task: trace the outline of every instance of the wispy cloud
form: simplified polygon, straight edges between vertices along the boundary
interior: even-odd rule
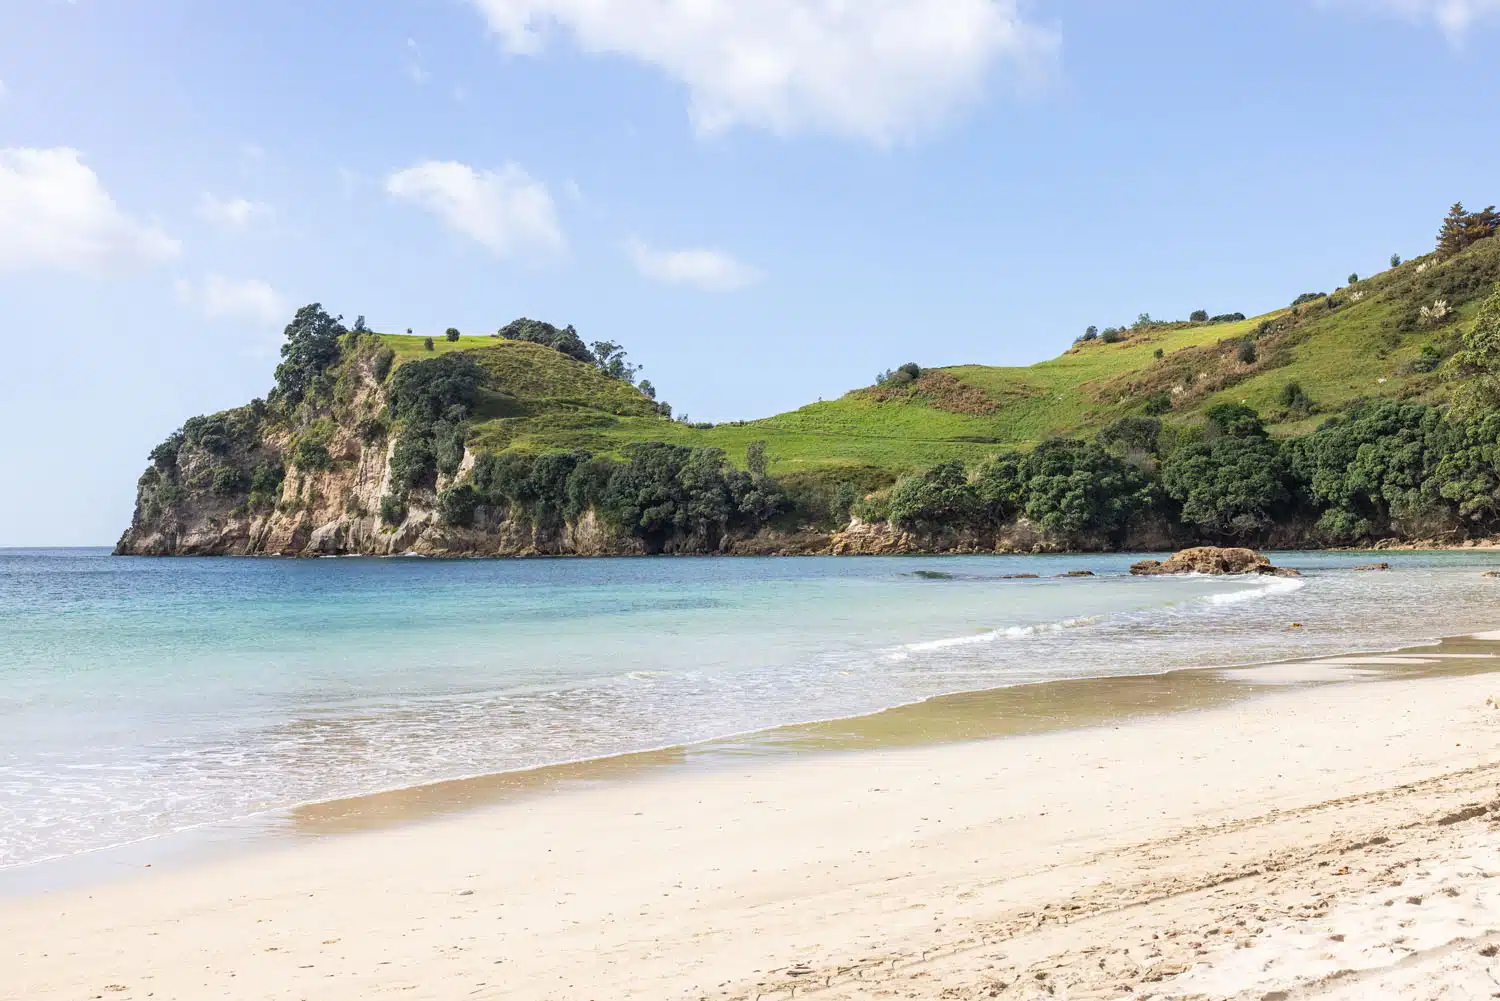
[[[205,192],[199,199],[197,210],[199,217],[212,224],[221,228],[241,231],[246,230],[257,217],[268,215],[270,211],[269,206],[242,198],[221,199],[210,193]]]
[[[161,263],[179,255],[182,245],[155,225],[139,222],[122,211],[75,149],[10,148],[0,152],[0,271],[55,269],[101,274]]]
[[[209,274],[198,285],[180,279],[176,284],[177,297],[183,304],[197,309],[205,316],[212,319],[241,319],[268,326],[273,325],[282,319],[287,310],[284,300],[268,282],[254,279],[232,280],[216,274]]]
[[[421,62],[421,48],[414,39],[408,38],[406,42],[403,70],[408,79],[416,85],[423,85],[430,79],[430,75],[424,68]]]
[[[1490,15],[1500,14],[1500,0],[1318,0],[1322,6],[1389,14],[1406,18],[1416,23],[1431,23],[1436,25],[1456,44],[1461,44],[1476,21]]]
[[[665,251],[654,249],[638,238],[626,242],[626,253],[642,276],[666,283],[692,285],[704,290],[720,292],[737,290],[758,282],[764,277],[762,272],[721,251],[701,248]]]
[[[414,202],[440,218],[449,228],[472,239],[500,257],[526,252],[558,253],[565,248],[566,242],[551,194],[544,183],[533,178],[520,166],[510,162],[496,171],[478,170],[466,164],[450,161],[428,161],[389,175],[385,186],[389,195]]]
[[[1017,0],[766,0],[702,3],[626,0],[471,0],[510,53],[531,55],[542,51],[548,29],[563,28],[586,53],[622,55],[651,65],[688,87],[693,121],[707,134],[745,125],[778,133],[827,132],[886,143],[928,130],[958,108],[979,98],[992,71],[1005,64],[1026,78],[1046,74],[1055,60],[1060,41],[1056,33],[1026,21]]]

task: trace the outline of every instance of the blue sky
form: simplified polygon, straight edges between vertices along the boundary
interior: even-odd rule
[[[1054,355],[1086,326],[1205,310],[1258,312],[1427,249],[1448,204],[1497,202],[1500,0],[1266,0],[1257,4],[1112,0],[393,0],[236,4],[175,0],[8,0],[0,10],[0,428],[0,545],[111,543],[127,522],[146,452],[188,416],[238,405],[268,390],[281,328],[298,305],[313,301],[382,329],[489,331],[520,315],[576,324],[585,338],[621,341],[674,408],[702,421],[760,417],[869,383],[875,372],[902,362],[1024,364]]]

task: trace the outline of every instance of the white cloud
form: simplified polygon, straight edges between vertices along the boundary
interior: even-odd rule
[[[242,319],[268,325],[274,324],[283,318],[287,311],[282,297],[266,282],[253,279],[238,281],[228,279],[216,274],[210,274],[197,286],[180,279],[176,284],[177,296],[182,303],[199,309],[206,316],[213,319]]]
[[[559,253],[567,243],[557,218],[554,201],[545,184],[532,178],[524,169],[511,162],[497,171],[478,171],[465,164],[448,161],[428,161],[390,175],[385,183],[388,194],[412,201],[438,216],[452,229],[474,239],[500,257],[527,251]]]
[[[640,273],[647,278],[668,283],[693,285],[708,291],[732,291],[759,281],[763,276],[760,271],[723,252],[709,249],[689,249],[673,251],[657,251],[638,239],[626,243],[626,251]]]
[[[1323,3],[1354,9],[1361,9],[1392,13],[1419,22],[1433,21],[1457,44],[1474,22],[1487,15],[1500,13],[1500,0],[1323,0]]]
[[[41,149],[11,148],[0,151],[0,271],[59,269],[100,274],[163,262],[180,254],[181,244],[156,226],[139,223],[122,212],[91,169],[83,164],[77,151],[66,148]]]
[[[220,199],[210,193],[204,193],[199,200],[198,211],[199,216],[206,221],[222,228],[242,231],[248,228],[255,217],[269,213],[269,206],[242,198]]]
[[[430,75],[421,64],[421,48],[414,39],[408,38],[406,42],[406,60],[403,67],[405,74],[411,82],[419,86],[426,83],[430,79]]]
[[[1052,64],[1059,44],[1055,33],[1025,22],[1014,0],[472,0],[510,53],[539,53],[549,27],[567,28],[584,51],[627,56],[651,65],[687,86],[694,123],[708,134],[739,126],[763,127],[779,134],[820,131],[886,142],[930,129],[959,106],[977,99],[990,72],[1002,62],[1030,76]]]

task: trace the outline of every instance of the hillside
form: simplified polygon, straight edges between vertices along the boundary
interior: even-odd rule
[[[1438,410],[1473,368],[1471,353],[1456,359],[1500,276],[1500,241],[1493,227],[1461,244],[1260,316],[1134,323],[1080,340],[1057,358],[1024,368],[903,366],[874,385],[773,417],[714,426],[674,420],[635,380],[616,344],[584,346],[574,330],[521,319],[497,335],[430,338],[347,328],[314,305],[289,324],[276,386],[265,402],[191,421],[153,453],[121,552],[416,552],[489,554],[1033,548],[1109,548],[1208,539],[1314,544],[1426,532],[1474,534],[1500,505],[1493,464],[1474,469],[1474,428],[1446,422]],[[1420,433],[1428,443],[1406,498],[1331,488],[1319,458],[1345,413],[1376,437]],[[1411,405],[1379,411],[1382,399]]]
[[[1056,358],[1023,369],[970,365],[931,370],[913,387],[889,392],[866,389],[768,418],[700,428],[650,417],[603,414],[496,419],[478,428],[481,438],[535,450],[569,447],[611,452],[627,442],[654,441],[721,447],[739,464],[751,442],[765,441],[774,472],[819,471],[864,466],[897,473],[951,459],[977,460],[1001,448],[1028,448],[1052,436],[1085,436],[1126,415],[1144,413],[1152,391],[1172,393],[1168,422],[1201,423],[1205,409],[1224,402],[1246,403],[1265,415],[1273,435],[1304,433],[1356,401],[1384,398],[1441,402],[1449,389],[1437,373],[1418,371],[1423,348],[1432,345],[1443,357],[1454,351],[1457,331],[1473,319],[1481,297],[1500,277],[1500,241],[1490,239],[1447,262],[1431,254],[1299,306],[1224,324],[1153,324],[1130,330],[1123,342],[1082,342]],[[1300,384],[1312,409],[1289,411],[1279,398],[1288,382]],[[1421,323],[1420,309],[1445,300],[1453,312],[1439,327]],[[421,338],[391,337],[401,357],[417,357]],[[1242,364],[1236,354],[1247,337],[1257,344],[1257,361]],[[464,338],[454,349],[482,351],[485,338]]]

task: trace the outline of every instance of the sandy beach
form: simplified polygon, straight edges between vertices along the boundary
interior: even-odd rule
[[[1310,676],[1361,678],[1361,657],[1264,673],[1260,695],[1217,706],[1057,732],[840,753],[752,757],[710,769],[668,769],[558,788],[446,816],[337,835],[281,840],[227,859],[0,903],[0,996],[17,999],[402,998],[604,999],[929,998],[1472,998],[1500,993],[1500,711],[1486,700],[1500,692],[1496,676],[1471,674],[1298,686]]]

